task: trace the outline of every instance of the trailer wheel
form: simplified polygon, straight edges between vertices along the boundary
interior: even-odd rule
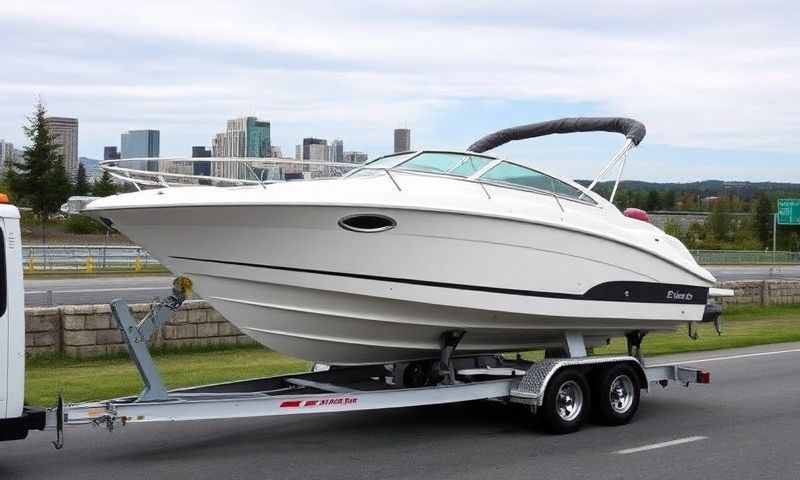
[[[638,409],[641,388],[637,374],[631,366],[623,363],[611,366],[602,370],[597,378],[594,389],[595,397],[595,413],[598,421],[603,424],[612,426],[626,424],[632,419]]]
[[[585,378],[579,371],[572,369],[564,369],[556,374],[549,382],[545,392],[540,412],[542,423],[548,432],[556,434],[564,434],[576,431],[581,427],[588,408],[590,404],[590,395],[588,385]]]

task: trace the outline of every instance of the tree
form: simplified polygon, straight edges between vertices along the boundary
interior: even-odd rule
[[[661,203],[659,194],[657,190],[650,190],[647,195],[646,199],[645,210],[648,211],[655,211],[660,209]]]
[[[22,128],[32,144],[25,147],[22,162],[13,162],[13,168],[9,168],[7,175],[9,189],[17,204],[29,206],[34,214],[41,220],[43,235],[46,223],[50,216],[59,211],[60,206],[68,199],[72,187],[64,167],[62,155],[57,151],[59,147],[48,130],[46,123],[46,109],[40,99],[35,106],[33,115],[28,118],[28,124]]]
[[[669,189],[664,192],[661,207],[665,210],[673,210],[675,206],[676,200],[676,195],[674,190]]]
[[[75,185],[75,189],[74,194],[80,196],[84,196],[89,195],[90,187],[87,180],[86,171],[83,163],[80,163],[78,169]]]
[[[772,205],[767,194],[765,192],[761,192],[758,196],[756,203],[754,219],[754,229],[757,237],[763,246],[768,246],[770,241],[773,221]]]
[[[95,196],[103,197],[112,195],[116,194],[117,190],[117,185],[113,182],[112,178],[108,172],[104,170],[102,175],[100,179],[95,182],[93,186],[93,192]]]
[[[711,232],[716,239],[721,241],[727,239],[731,232],[731,219],[728,210],[728,202],[721,198],[715,202],[710,216],[709,217],[709,225]]]
[[[675,219],[670,217],[665,221],[663,230],[665,233],[681,240],[683,239],[683,232],[680,223]]]

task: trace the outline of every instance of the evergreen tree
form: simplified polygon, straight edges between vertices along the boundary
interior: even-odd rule
[[[66,202],[73,191],[74,187],[66,171],[61,154],[53,162],[51,168],[51,173],[49,177],[49,183],[47,187],[51,194],[52,199],[54,203],[51,205],[52,213],[59,211],[61,205]]]
[[[646,199],[645,210],[648,211],[655,211],[660,209],[661,205],[660,197],[657,190],[650,190],[647,195]]]
[[[664,192],[661,207],[665,210],[673,210],[675,206],[676,200],[676,195],[674,190],[669,189]]]
[[[709,217],[709,225],[711,232],[716,239],[721,241],[728,239],[731,229],[731,220],[729,215],[727,202],[720,198],[715,202],[710,216]]]
[[[117,193],[117,185],[113,182],[112,178],[108,172],[104,170],[102,175],[100,179],[96,181],[93,186],[93,192],[95,196],[101,197],[113,195]]]
[[[89,194],[90,188],[87,180],[86,171],[83,163],[80,163],[77,174],[75,185],[75,190],[74,194],[80,196],[85,196]]]
[[[772,203],[770,201],[768,196],[765,192],[761,192],[758,196],[755,208],[754,229],[757,237],[762,244],[762,246],[768,246],[771,238],[773,219]]]
[[[24,148],[22,161],[13,163],[13,168],[9,168],[7,175],[8,186],[14,200],[19,205],[29,206],[42,223],[43,232],[47,221],[68,198],[72,187],[64,168],[62,155],[57,152],[58,147],[48,129],[45,122],[47,111],[40,100],[35,106],[33,115],[28,118],[28,124],[22,128],[32,144]]]

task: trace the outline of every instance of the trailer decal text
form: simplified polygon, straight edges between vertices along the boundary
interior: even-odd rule
[[[283,401],[280,405],[281,408],[300,408],[328,406],[339,406],[352,405],[358,402],[358,398],[350,397],[338,397],[334,398],[329,398],[317,400],[291,400]]]

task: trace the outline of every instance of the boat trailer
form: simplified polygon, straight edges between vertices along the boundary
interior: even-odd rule
[[[60,397],[57,406],[47,411],[46,428],[57,430],[57,439],[53,444],[58,450],[64,446],[64,427],[78,425],[104,426],[109,430],[132,423],[185,421],[342,412],[420,406],[480,400],[492,400],[523,405],[530,414],[540,413],[546,428],[553,433],[568,433],[579,429],[590,406],[589,398],[596,396],[593,408],[599,410],[604,424],[626,424],[637,410],[640,392],[655,383],[665,388],[670,381],[687,386],[692,383],[710,383],[710,375],[707,371],[679,365],[646,366],[637,353],[641,335],[629,336],[629,355],[607,356],[588,356],[582,334],[564,333],[562,357],[529,362],[518,355],[513,360],[498,354],[458,356],[457,344],[466,333],[462,331],[445,332],[442,336],[441,360],[400,364],[338,367],[317,364],[308,372],[170,390],[166,390],[146,343],[189,295],[191,282],[181,276],[174,282],[172,295],[154,304],[150,312],[140,322],[134,319],[126,302],[118,298],[111,303],[111,310],[144,384],[144,389],[139,395],[86,403],[67,404]]]

